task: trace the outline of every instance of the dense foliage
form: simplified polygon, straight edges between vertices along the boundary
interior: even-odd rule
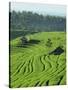
[[[39,14],[31,12],[25,12],[27,11],[19,12],[13,11],[9,13],[11,30],[18,30],[16,29],[28,30],[37,32],[40,31],[65,31],[66,27],[66,18],[65,17],[51,16],[48,15],[46,16]]]

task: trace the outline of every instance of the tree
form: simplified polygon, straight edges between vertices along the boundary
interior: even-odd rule
[[[22,45],[26,45],[28,43],[28,39],[24,36],[22,38],[21,37]]]
[[[53,46],[52,45],[51,39],[48,38],[47,43],[46,41],[46,46],[49,47]]]
[[[41,14],[30,12],[25,11],[21,12],[12,11],[12,13],[11,11],[9,15],[12,16],[8,19],[10,19],[11,27],[13,30],[17,30],[18,28],[18,30],[24,28],[27,30],[28,30],[29,28],[30,32],[33,27],[35,32],[36,28],[39,28],[39,31],[43,31],[41,30],[46,31],[64,31],[66,28],[66,18],[64,17],[53,16],[47,15],[45,16]]]

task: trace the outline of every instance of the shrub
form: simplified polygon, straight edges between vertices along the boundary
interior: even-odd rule
[[[46,43],[47,48],[48,47],[51,47],[52,45],[51,39],[48,39]]]

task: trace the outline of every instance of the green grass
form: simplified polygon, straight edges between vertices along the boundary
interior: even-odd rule
[[[65,40],[66,42],[65,32],[40,32],[32,35],[28,35],[25,37],[32,39],[41,41],[37,44],[27,45],[27,47],[26,48],[22,47],[19,47],[20,44],[22,44],[20,39],[21,37],[16,38],[10,41],[10,87],[29,87],[42,86],[59,85],[65,85],[66,83],[66,58],[65,54],[66,48]],[[62,54],[58,55],[49,55],[48,53],[52,51],[57,47],[59,46],[63,46],[64,52]],[[52,42],[52,46],[50,47],[48,47],[46,46],[47,40],[50,38]]]

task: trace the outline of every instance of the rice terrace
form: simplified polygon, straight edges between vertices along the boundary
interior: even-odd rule
[[[20,12],[13,11],[9,13],[10,19],[10,27],[11,25],[10,32],[10,61],[9,82],[9,87],[13,88],[28,87],[37,87],[44,86],[61,85],[66,85],[66,30],[65,32],[66,26],[66,19],[65,17],[53,16],[47,16],[37,14],[39,13],[27,12],[26,11]]]

